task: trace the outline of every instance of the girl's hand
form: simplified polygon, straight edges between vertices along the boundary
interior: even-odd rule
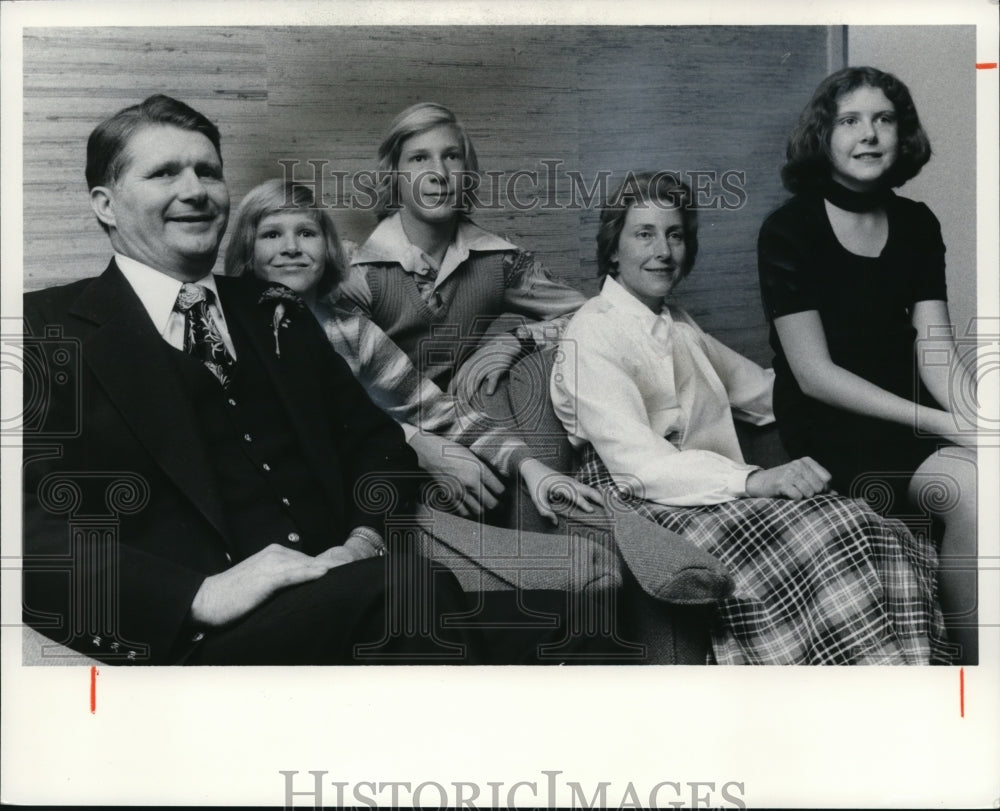
[[[440,508],[452,510],[462,517],[478,516],[497,506],[499,497],[504,493],[504,485],[494,474],[489,467],[464,446],[439,436],[420,431],[409,440],[410,447],[417,453],[419,466],[433,475],[440,485],[439,497],[444,500]]]
[[[977,440],[980,435],[988,435],[995,432],[995,428],[988,427],[978,415],[971,417],[958,412],[950,412],[938,409],[922,408],[918,420],[918,427],[923,433],[935,434],[957,444],[972,448],[977,448]]]
[[[752,471],[746,481],[747,496],[754,497],[787,498],[798,501],[821,493],[828,492],[831,474],[810,457],[804,457],[774,468]]]
[[[570,507],[575,506],[586,512],[594,512],[595,506],[603,506],[603,500],[599,491],[580,482],[570,476],[557,472],[537,459],[530,458],[523,461],[519,468],[520,475],[539,514],[548,519],[555,525],[559,522],[555,510],[565,511]]]

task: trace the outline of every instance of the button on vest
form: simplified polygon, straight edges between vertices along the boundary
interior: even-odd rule
[[[302,452],[295,433],[271,381],[254,350],[239,341],[242,334],[236,324],[228,323],[240,359],[228,388],[223,390],[208,370],[196,360],[169,347],[194,410],[210,461],[215,468],[237,562],[276,542],[312,555],[344,540],[341,516],[335,513]]]

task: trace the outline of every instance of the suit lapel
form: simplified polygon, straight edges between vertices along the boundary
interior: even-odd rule
[[[221,498],[214,473],[199,435],[195,414],[164,348],[163,339],[156,331],[140,301],[113,261],[105,272],[88,286],[70,311],[75,315],[95,323],[98,327],[84,342],[82,349],[83,358],[133,431],[166,474],[191,500],[228,542],[228,536]]]
[[[329,457],[329,450],[336,446],[330,433],[329,405],[316,378],[326,366],[316,356],[316,350],[326,351],[328,346],[311,312],[301,311],[292,313],[290,327],[280,329],[281,355],[276,354],[272,321],[273,307],[259,304],[259,298],[264,288],[253,279],[217,277],[216,281],[227,324],[236,323],[250,343],[249,350],[257,353],[289,418],[299,444],[312,469],[332,495],[339,493],[341,484],[334,475],[339,466]],[[322,340],[312,343],[305,336],[315,334]],[[242,348],[237,347],[238,357]]]

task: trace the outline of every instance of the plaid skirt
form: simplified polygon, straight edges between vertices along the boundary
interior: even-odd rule
[[[951,662],[941,610],[936,598],[936,553],[931,541],[914,536],[900,521],[881,517],[860,500],[824,495],[800,501],[772,498],[744,498],[709,506],[671,507],[637,498],[616,484],[595,451],[588,446],[576,478],[603,491],[613,506],[632,510],[678,534],[719,559],[730,570],[735,582],[734,594],[719,604],[709,659],[721,664],[919,664]]]

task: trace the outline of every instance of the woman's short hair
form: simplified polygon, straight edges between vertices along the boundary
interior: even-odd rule
[[[690,271],[694,264],[698,249],[697,231],[698,227],[697,216],[690,187],[673,172],[652,172],[636,173],[630,172],[620,184],[612,191],[602,209],[597,237],[597,261],[599,278],[617,275],[617,262],[612,260],[612,256],[618,249],[619,239],[629,210],[638,204],[647,203],[665,208],[678,209],[681,215],[686,250],[684,276]]]
[[[115,183],[125,169],[126,149],[130,140],[140,128],[148,126],[171,126],[202,134],[212,143],[221,164],[222,160],[219,128],[205,116],[179,100],[162,94],[156,94],[148,97],[140,103],[123,109],[101,122],[90,134],[87,145],[85,174],[89,190],[99,186],[109,186]],[[99,221],[104,230],[108,232],[108,225]]]
[[[451,126],[457,131],[462,148],[466,172],[477,174],[479,170],[478,157],[463,125],[452,111],[442,105],[431,102],[422,102],[413,105],[399,113],[391,123],[379,146],[376,182],[376,216],[381,220],[393,213],[398,207],[397,172],[403,145],[409,138],[443,125]]]
[[[255,187],[243,198],[237,212],[235,223],[225,257],[225,275],[236,277],[253,273],[256,233],[260,222],[271,214],[292,210],[302,210],[309,214],[324,237],[326,252],[324,272],[317,287],[317,296],[322,297],[329,293],[346,278],[347,268],[344,252],[332,219],[326,209],[316,205],[313,193],[309,187],[280,179],[271,179]]]
[[[910,92],[906,85],[892,74],[870,67],[849,67],[830,75],[820,83],[789,138],[786,153],[787,161],[781,171],[782,181],[786,189],[794,193],[821,186],[829,179],[831,166],[830,139],[836,118],[838,103],[843,96],[862,86],[880,89],[894,106],[897,119],[898,142],[896,159],[886,178],[891,187],[898,187],[917,175],[930,158],[931,150],[929,140],[921,124]]]

